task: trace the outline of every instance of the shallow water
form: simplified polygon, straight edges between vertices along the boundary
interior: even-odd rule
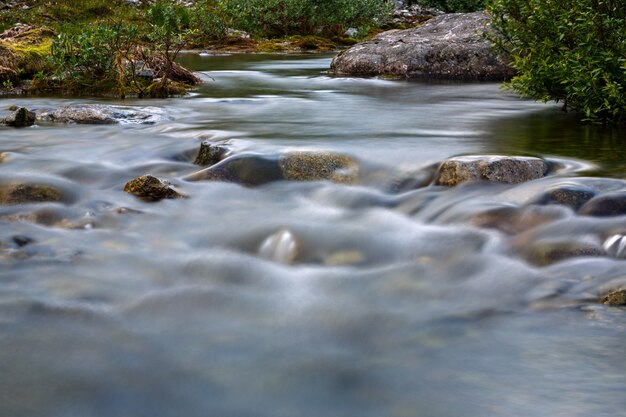
[[[626,310],[597,303],[603,291],[626,285],[625,261],[616,255],[576,256],[556,262],[538,262],[533,251],[544,242],[579,243],[599,248],[609,236],[626,232],[626,217],[583,217],[567,206],[533,204],[545,189],[565,185],[592,189],[599,193],[625,190],[626,132],[581,124],[555,106],[521,100],[491,83],[414,82],[327,76],[330,56],[257,55],[209,56],[189,55],[182,58],[207,81],[189,97],[152,101],[25,98],[2,99],[0,117],[15,103],[32,109],[82,103],[101,103],[134,108],[155,115],[154,124],[86,125],[40,125],[24,129],[0,128],[0,182],[29,181],[53,185],[63,193],[62,202],[0,206],[0,416],[425,416],[619,416],[626,410]],[[225,182],[183,180],[200,168],[192,163],[201,141],[229,140],[232,150],[270,156],[293,150],[332,150],[355,158],[363,174],[357,184],[279,181],[253,188]],[[531,155],[547,158],[554,167],[547,178],[516,186],[471,184],[450,188],[416,185],[435,163],[465,153]],[[170,181],[189,198],[148,203],[121,191],[128,180],[148,173]],[[281,239],[297,246],[286,258],[266,248]]]

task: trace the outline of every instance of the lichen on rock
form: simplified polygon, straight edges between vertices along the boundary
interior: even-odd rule
[[[491,43],[484,35],[490,31],[490,19],[483,11],[473,13],[453,13],[436,16],[420,26],[404,30],[393,30],[381,33],[370,40],[356,45],[335,57],[331,64],[331,72],[338,74],[373,75],[386,75],[410,78],[434,78],[476,80],[501,80],[510,78],[514,73],[507,63],[495,54]]]

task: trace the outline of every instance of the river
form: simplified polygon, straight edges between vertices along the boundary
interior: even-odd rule
[[[0,417],[31,417],[377,416],[437,417],[624,416],[626,406],[626,309],[598,303],[604,290],[626,285],[625,262],[619,255],[577,256],[546,262],[537,252],[543,243],[580,244],[598,248],[613,234],[626,233],[626,217],[586,217],[563,205],[532,204],[545,189],[564,185],[611,192],[625,190],[626,131],[578,124],[572,114],[562,114],[557,105],[522,100],[492,83],[427,82],[328,76],[330,55],[204,55],[188,54],[180,61],[198,71],[205,83],[186,97],[163,100],[92,100],[81,98],[4,98],[0,103],[0,118],[8,114],[10,105],[52,109],[65,104],[102,103],[151,113],[154,124],[85,125],[41,124],[25,129],[0,128],[0,182],[29,181],[54,185],[64,196],[60,202],[0,206]],[[351,156],[368,175],[357,183],[277,181],[255,187],[217,181],[185,181],[185,177],[201,168],[192,163],[202,140],[228,140],[233,151],[272,156],[293,150],[328,151]],[[519,185],[471,184],[450,188],[411,184],[441,160],[460,154],[506,154],[544,157],[556,168],[546,178]],[[189,198],[146,202],[122,191],[126,182],[145,173],[170,181]],[[282,259],[262,248],[281,237],[296,249]]]

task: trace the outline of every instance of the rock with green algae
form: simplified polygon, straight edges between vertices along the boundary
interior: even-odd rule
[[[349,156],[323,151],[301,151],[299,152],[289,152],[278,156],[244,153],[233,155],[210,167],[190,175],[186,179],[191,181],[204,180],[213,180],[234,182],[251,186],[256,186],[279,180],[296,181],[312,181],[327,180],[339,183],[354,183],[358,178],[359,169],[355,161]]]
[[[20,107],[4,119],[2,123],[8,126],[15,127],[25,127],[32,126],[35,122],[36,118],[36,114],[23,107]]]
[[[602,297],[600,300],[601,303],[612,306],[626,306],[626,288],[616,290],[612,291]]]
[[[23,183],[10,183],[6,184],[0,185],[0,204],[9,205],[34,203],[47,202],[59,202],[63,200],[63,195],[60,190],[52,186],[43,184]]]
[[[435,180],[435,185],[453,186],[470,181],[485,181],[512,184],[520,183],[544,177],[547,173],[549,168],[547,162],[539,158],[487,155],[473,155],[471,156],[462,156],[448,159],[441,163]]]
[[[164,199],[170,199],[183,198],[184,196],[173,188],[168,182],[159,179],[151,175],[144,175],[130,181],[125,184],[124,191],[148,201],[158,201]]]

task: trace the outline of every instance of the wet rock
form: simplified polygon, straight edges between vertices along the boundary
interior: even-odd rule
[[[343,155],[326,152],[292,152],[277,156],[270,156],[244,153],[231,156],[208,168],[188,176],[186,180],[214,180],[235,182],[246,185],[256,186],[279,180],[305,181],[328,180],[341,183],[350,183],[356,181],[358,174],[358,166],[350,157]]]
[[[4,119],[3,123],[8,126],[17,127],[26,127],[31,126],[35,123],[36,117],[35,113],[30,111],[22,106],[16,110]]]
[[[535,227],[561,219],[566,215],[562,210],[534,206],[522,207],[510,207],[499,207],[472,215],[469,221],[474,226],[485,228],[495,229],[507,234],[512,235],[527,231]]]
[[[63,197],[61,191],[54,187],[42,184],[20,183],[13,183],[9,184],[4,184],[0,185],[0,204],[12,205],[45,202],[60,202]]]
[[[12,237],[12,241],[19,247],[23,247],[32,243],[36,240],[27,236],[17,235]]]
[[[524,257],[531,263],[538,266],[546,266],[566,259],[578,257],[591,257],[606,256],[605,250],[600,246],[592,242],[580,241],[540,241],[529,246],[524,252]]]
[[[260,246],[258,252],[260,256],[275,262],[288,265],[293,263],[298,254],[298,245],[294,236],[290,231],[285,229],[278,232],[270,236],[263,241]]]
[[[152,201],[156,201],[164,199],[172,199],[185,197],[178,192],[167,182],[150,175],[145,175],[127,182],[124,188],[124,191],[146,200]]]
[[[358,166],[350,157],[343,155],[326,152],[293,152],[282,156],[279,161],[280,168],[284,179],[288,180],[305,181],[328,180],[339,183],[354,183],[358,175]]]
[[[611,256],[618,258],[626,258],[626,236],[622,234],[617,234],[607,238],[603,244],[603,247],[607,253]]]
[[[625,289],[621,289],[613,291],[603,296],[600,301],[603,304],[614,306],[626,306],[626,287]]]
[[[509,66],[495,55],[491,43],[483,36],[489,29],[489,17],[483,12],[462,14],[446,14],[435,17],[418,27],[405,30],[393,30],[381,33],[370,40],[356,45],[335,57],[331,64],[331,71],[337,74],[378,75],[386,75],[413,78],[432,78],[500,80],[509,78],[515,73]]]
[[[109,124],[126,123],[151,124],[156,122],[157,117],[153,115],[132,109],[124,108],[115,106],[99,105],[70,105],[61,107],[53,111],[40,111],[36,113],[36,120],[60,123],[77,124]]]
[[[283,179],[281,171],[276,157],[253,154],[237,154],[223,160],[219,163],[185,177],[186,180],[194,181],[203,180],[212,180],[233,182],[245,185],[256,186]]]
[[[558,204],[568,206],[575,210],[577,210],[595,196],[596,192],[592,189],[579,184],[563,184],[549,189],[540,195],[533,203],[538,204]]]
[[[193,163],[197,165],[208,166],[214,165],[219,162],[226,157],[231,150],[228,147],[225,143],[212,143],[208,141],[203,141],[201,145],[197,155]]]
[[[582,215],[601,217],[617,216],[622,215],[626,215],[626,191],[620,191],[616,192],[613,192],[602,194],[593,198],[581,207],[578,213]]]
[[[543,160],[538,158],[528,157],[488,156],[464,156],[449,159],[441,163],[439,169],[435,182],[436,185],[454,186],[464,182],[481,180],[486,181],[511,184],[520,183],[544,177],[548,171],[548,164]]]

